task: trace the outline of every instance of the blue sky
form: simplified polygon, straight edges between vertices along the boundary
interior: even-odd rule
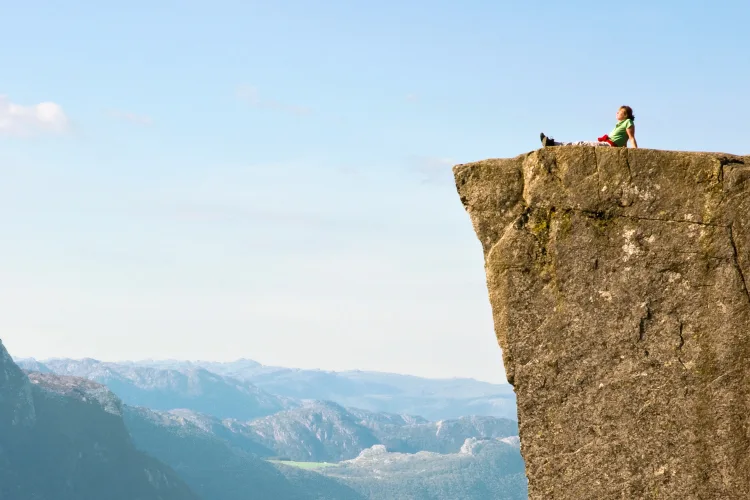
[[[469,376],[491,381],[505,381],[486,293],[481,249],[452,184],[451,165],[491,157],[511,157],[538,147],[540,130],[560,140],[592,139],[612,129],[616,108],[625,103],[634,107],[640,147],[750,154],[747,118],[750,114],[749,3],[736,1],[711,6],[669,1],[614,4],[574,1],[565,3],[384,1],[200,1],[56,2],[28,0],[1,4],[0,59],[0,214],[4,241],[0,249],[0,330],[12,355],[42,357],[256,359],[267,364],[333,369],[373,369],[438,377]]]

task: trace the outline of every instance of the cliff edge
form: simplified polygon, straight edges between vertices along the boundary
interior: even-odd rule
[[[750,263],[750,157],[619,148],[559,147],[542,149],[510,159],[493,159],[453,167],[457,190],[483,248],[488,289],[497,338],[502,349],[506,373],[516,392],[520,435],[531,499],[638,499],[659,498],[731,499],[750,498]]]

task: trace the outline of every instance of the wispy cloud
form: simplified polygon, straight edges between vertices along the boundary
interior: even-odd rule
[[[406,100],[409,102],[415,102],[419,100],[419,98],[417,94],[413,93],[409,93],[408,95],[407,93]]]
[[[308,107],[286,104],[273,99],[265,98],[261,96],[257,87],[246,85],[239,85],[236,91],[236,97],[240,100],[251,106],[259,108],[276,110],[297,115],[308,115],[312,113],[312,109]]]
[[[42,102],[35,105],[25,106],[11,102],[7,96],[0,94],[0,135],[4,135],[20,137],[27,137],[45,133],[61,134],[69,130],[70,124],[68,118],[60,105],[53,102]]]
[[[149,115],[139,114],[117,110],[111,110],[108,114],[113,118],[139,125],[147,126],[152,124],[153,120]]]

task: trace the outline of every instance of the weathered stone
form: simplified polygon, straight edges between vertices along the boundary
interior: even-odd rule
[[[507,375],[517,395],[519,428],[531,499],[750,499],[750,297],[746,280],[750,279],[750,157],[619,148],[553,147],[505,160],[490,160],[454,166],[456,186],[484,250],[487,284],[497,337],[502,350]]]

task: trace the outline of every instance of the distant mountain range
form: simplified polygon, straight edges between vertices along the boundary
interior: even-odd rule
[[[376,412],[415,415],[434,421],[473,415],[502,417],[516,419],[515,395],[510,384],[492,384],[469,379],[427,379],[408,375],[355,371],[338,372],[295,369],[265,366],[251,360],[244,359],[229,363],[176,361],[104,362],[91,359],[76,360],[58,359],[39,361],[32,359],[18,359],[19,366],[29,370],[79,376],[105,384],[128,404],[162,410],[186,408],[220,417],[247,420],[272,414],[299,406],[301,400],[331,401],[343,406]]]
[[[5,362],[0,367],[0,423],[46,422],[25,434],[0,430],[0,499],[31,498],[39,500],[89,498],[188,500],[239,500],[271,498],[281,500],[449,500],[526,499],[527,491],[515,420],[495,415],[481,415],[482,411],[515,417],[515,401],[511,387],[463,379],[435,380],[393,374],[351,371],[341,373],[266,367],[248,359],[229,363],[165,361],[106,363],[91,359],[18,360],[22,372],[3,349]],[[106,488],[117,487],[131,496],[112,496]],[[317,468],[313,471],[299,468],[306,464]]]
[[[297,461],[334,462],[355,458],[363,450],[378,444],[385,445],[389,451],[408,453],[431,451],[439,453],[457,453],[467,438],[475,437],[490,438],[517,436],[518,432],[516,421],[494,417],[463,417],[449,421],[428,422],[423,418],[372,412],[344,407],[330,402],[311,402],[300,407],[250,422],[237,431],[281,455]]]
[[[188,366],[172,369],[122,363],[105,363],[90,359],[74,360],[64,359],[41,362],[32,359],[18,360],[18,365],[27,370],[64,375],[82,377],[105,385],[127,404],[161,410],[185,408],[223,418],[251,419],[272,414],[297,405],[293,399],[272,395],[250,383],[226,377],[196,366]]]
[[[23,372],[13,361],[0,340],[0,499],[5,500],[233,500],[365,500],[363,496],[339,481],[313,472],[298,470],[285,474],[272,464],[236,447],[201,426],[212,417],[188,421],[178,416],[172,420],[148,409],[127,406],[103,385],[83,378],[38,372]]]
[[[137,447],[175,469],[189,485],[205,500],[266,500],[363,500],[368,499],[339,481],[312,472],[297,469],[285,475],[274,465],[253,455],[254,444],[239,435],[234,435],[214,419],[203,415],[160,412],[125,406],[125,422]]]
[[[196,433],[199,429],[201,434],[222,440],[232,447],[260,457],[310,462],[337,462],[357,457],[361,452],[376,445],[385,445],[389,451],[405,453],[428,451],[439,453],[458,453],[468,438],[494,439],[512,437],[518,434],[517,422],[495,417],[464,417],[448,421],[429,422],[421,418],[344,408],[333,402],[305,402],[302,407],[248,422],[242,422],[232,419],[222,420],[187,410],[173,410],[168,412],[129,408],[128,416],[139,412],[154,422],[172,429],[183,429],[179,432]]]
[[[314,472],[299,469],[290,462],[281,462],[274,466],[247,453],[255,446],[255,438],[245,429],[234,428],[231,421],[220,422],[209,417],[184,411],[156,412],[142,408],[125,407],[125,421],[137,446],[176,469],[194,489],[207,499],[226,500],[244,499],[250,488],[261,493],[257,498],[286,498],[303,488],[306,493],[322,500],[420,500],[484,500],[489,499],[514,500],[527,498],[527,486],[517,437],[480,439],[466,438],[456,452],[447,454],[421,451],[413,454],[387,452],[385,445],[379,444],[361,450],[354,459],[318,469]],[[470,427],[476,423],[456,421],[447,427]],[[336,409],[326,407],[322,412],[310,411],[314,415],[319,416]],[[281,446],[294,444],[280,435]],[[316,443],[331,442],[322,433]],[[426,425],[403,422],[403,428]],[[350,440],[360,446],[367,440],[354,438]],[[331,452],[324,446],[314,447],[324,454]],[[328,420],[339,421],[343,413],[340,409],[337,416]],[[343,436],[345,432],[337,431],[328,436]],[[296,437],[305,434],[297,430]]]

